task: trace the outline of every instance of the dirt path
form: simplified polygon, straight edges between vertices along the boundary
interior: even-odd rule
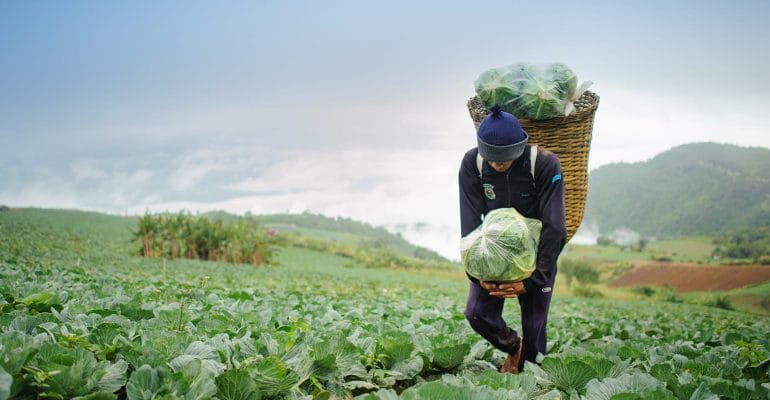
[[[610,284],[611,287],[620,287],[648,285],[661,286],[667,285],[681,292],[704,291],[720,291],[729,290],[760,283],[770,280],[770,266],[754,265],[743,265],[735,266],[731,265],[705,266],[696,264],[676,263],[658,263],[641,264],[632,269]]]

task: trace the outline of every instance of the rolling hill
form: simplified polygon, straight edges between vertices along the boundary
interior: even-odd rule
[[[256,216],[259,222],[266,227],[273,229],[279,233],[291,233],[346,245],[361,246],[377,250],[391,250],[403,256],[435,261],[448,262],[446,258],[432,250],[412,244],[397,233],[391,233],[385,228],[343,217],[332,217],[306,212],[298,214],[268,214]],[[238,220],[239,216],[222,211],[213,211],[203,214],[214,220],[219,218],[226,222]]]
[[[334,218],[308,212],[300,214],[276,214],[255,216],[263,226],[273,229],[279,233],[290,233],[346,245],[360,246],[375,250],[390,250],[402,256],[441,262],[449,262],[443,257],[429,249],[412,244],[399,235],[391,233],[384,228],[346,218]],[[73,232],[83,226],[93,230],[100,231],[104,234],[123,237],[125,242],[130,240],[130,232],[136,228],[137,216],[119,216],[78,210],[25,208],[11,208],[0,205],[0,212],[23,213],[28,223],[40,225],[61,224],[73,226]],[[213,211],[202,214],[213,220],[220,219],[225,222],[235,222],[240,216],[222,211]]]
[[[770,168],[770,149],[711,143],[695,143],[678,146],[660,154],[645,162],[608,164],[590,172],[588,196],[584,223],[596,223],[601,234],[608,234],[619,229],[629,229],[645,236],[662,238],[692,235],[710,235],[770,224],[770,176],[767,172]]]

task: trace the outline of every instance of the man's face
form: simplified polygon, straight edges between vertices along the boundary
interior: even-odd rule
[[[513,160],[509,160],[507,161],[490,161],[488,162],[491,167],[498,173],[507,171],[511,166],[513,162]]]

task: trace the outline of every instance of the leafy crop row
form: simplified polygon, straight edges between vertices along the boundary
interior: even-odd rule
[[[286,248],[281,251],[281,267],[263,268],[185,260],[170,262],[163,276],[159,260],[130,256],[115,250],[131,245],[129,236],[105,237],[79,230],[83,261],[78,265],[68,226],[43,227],[1,217],[0,228],[0,336],[0,399],[115,399],[310,399],[314,398],[409,399],[611,399],[766,399],[770,393],[770,320],[734,312],[680,304],[599,301],[555,296],[549,324],[550,352],[539,365],[527,364],[524,372],[516,376],[495,372],[504,357],[471,331],[461,313],[467,284],[463,277],[426,279],[425,275],[355,268],[348,259],[301,249]],[[510,310],[506,317],[512,322],[517,317]]]

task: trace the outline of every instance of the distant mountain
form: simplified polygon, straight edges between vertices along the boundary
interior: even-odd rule
[[[629,229],[645,236],[658,237],[672,237],[690,235],[712,235],[737,229],[770,225],[770,149],[711,143],[695,143],[679,146],[660,154],[645,162],[609,164],[590,172],[588,197],[584,223],[595,223],[603,235],[621,229]]]

